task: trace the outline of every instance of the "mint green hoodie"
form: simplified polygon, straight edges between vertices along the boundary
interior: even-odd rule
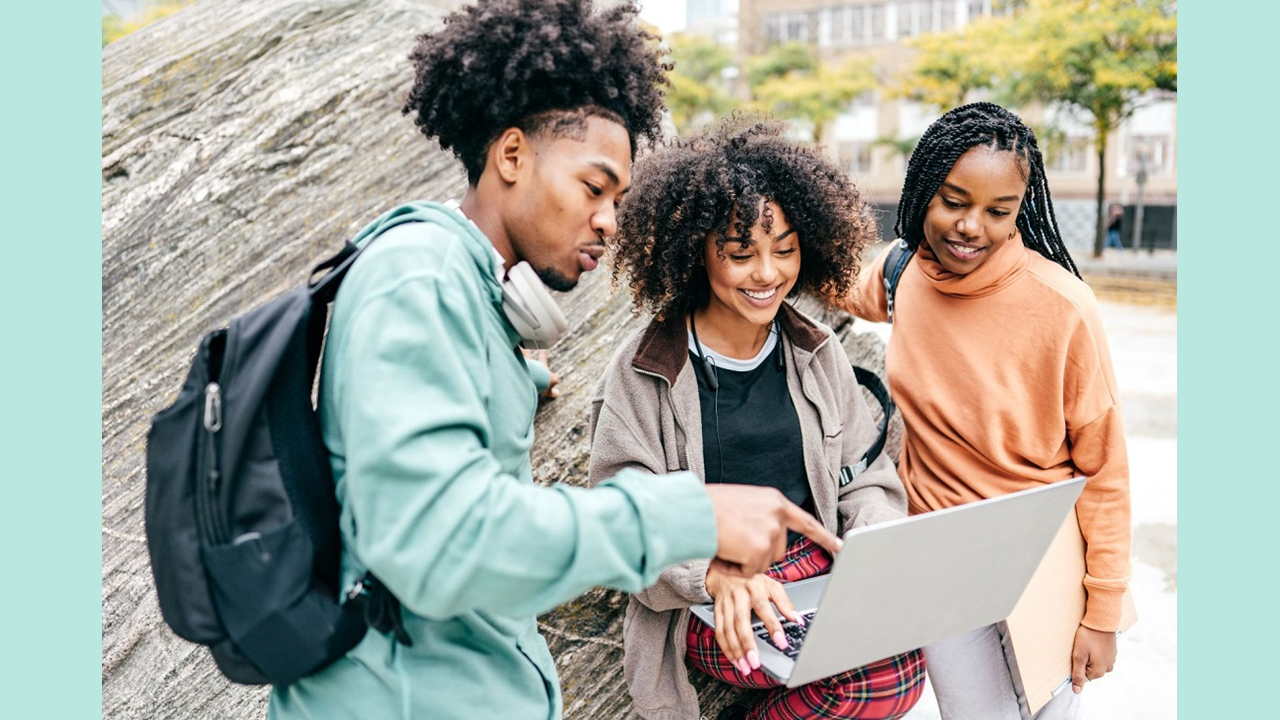
[[[716,537],[711,504],[700,481],[689,472],[657,477],[627,469],[596,489],[535,485],[529,459],[537,394],[514,330],[503,316],[494,247],[472,223],[444,206],[419,202],[390,211],[356,235],[357,244],[382,235],[356,262],[336,298],[324,356],[319,410],[341,507],[344,585],[371,569],[401,601],[412,648],[372,629],[357,647],[323,671],[271,692],[269,718],[558,718],[563,707],[553,660],[537,629],[536,616],[599,584],[634,593],[652,584],[666,566],[715,553]]]

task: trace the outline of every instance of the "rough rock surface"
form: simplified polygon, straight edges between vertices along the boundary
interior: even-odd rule
[[[251,718],[265,715],[266,690],[233,685],[222,679],[204,649],[176,638],[161,620],[148,564],[143,528],[144,446],[150,417],[173,399],[201,334],[305,279],[307,271],[376,215],[405,200],[456,198],[465,186],[460,165],[419,134],[399,109],[411,79],[407,56],[416,34],[437,26],[447,0],[431,3],[412,0],[205,0],[103,49],[103,474],[102,483],[103,715],[112,718]],[[623,294],[612,290],[606,272],[595,272],[576,291],[559,297],[573,328],[552,352],[564,394],[539,411],[534,465],[538,481],[582,484],[588,460],[588,407],[594,384],[619,341],[640,324]],[[621,593],[598,589],[543,616],[541,624],[559,664],[568,718],[617,718],[632,714],[621,676]],[[844,337],[854,361],[882,372],[882,345],[873,336]],[[724,702],[725,692],[702,683],[705,712]],[[847,316],[817,313],[847,334]]]

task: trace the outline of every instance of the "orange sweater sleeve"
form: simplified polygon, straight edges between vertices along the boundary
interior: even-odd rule
[[[862,319],[873,322],[887,322],[888,318],[886,295],[883,282],[885,265],[889,251],[894,246],[890,244],[879,254],[869,267],[863,267],[854,284],[842,303],[842,307],[845,311]]]
[[[1131,525],[1128,458],[1123,429],[1122,414],[1107,343],[1096,304],[1091,296],[1080,302],[1081,318],[1071,342],[1064,383],[1064,405],[1072,463],[1089,480],[1075,508],[1086,545],[1086,574],[1084,580],[1087,595],[1086,612],[1081,624],[1096,630],[1112,633],[1119,627],[1121,600],[1131,573],[1130,560]]]

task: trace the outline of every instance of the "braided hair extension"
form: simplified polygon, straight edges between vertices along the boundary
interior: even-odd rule
[[[634,157],[637,137],[649,145],[660,136],[663,107],[662,86],[669,84],[665,74],[673,67],[661,57],[655,38],[635,18],[639,10],[633,2],[624,2],[597,14],[591,0],[479,0],[447,16],[441,29],[419,36],[410,57],[416,78],[401,112],[414,115],[419,130],[461,159],[472,187],[478,183],[489,146],[506,130],[515,126],[530,135],[542,133],[580,138],[589,116],[603,117],[623,125],[631,138]]]
[[[771,233],[775,214],[765,199],[778,206],[799,238],[801,270],[789,297],[807,292],[831,304],[847,293],[857,273],[862,251],[877,239],[876,224],[850,177],[819,148],[785,137],[783,122],[736,113],[696,135],[674,139],[639,160],[632,172],[632,188],[623,199],[618,218],[618,231],[612,242],[612,276],[615,287],[626,276],[636,311],[650,310],[660,318],[683,315],[703,305],[710,299],[710,285],[703,262],[709,234],[714,234],[718,254],[723,256],[725,243],[749,236],[757,223]]]
[[[924,221],[928,206],[956,162],[968,150],[977,146],[988,146],[995,150],[1013,152],[1019,160],[1019,170],[1028,185],[1015,223],[1025,244],[1079,277],[1079,272],[1061,238],[1053,208],[1042,157],[1034,133],[1017,115],[993,103],[977,102],[951,109],[932,124],[921,137],[909,160],[894,231],[914,250],[924,238]]]

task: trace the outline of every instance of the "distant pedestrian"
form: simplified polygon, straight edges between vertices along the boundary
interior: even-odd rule
[[[1120,204],[1112,203],[1109,208],[1109,216],[1107,228],[1106,248],[1110,248],[1123,249],[1124,247],[1121,241],[1121,233],[1124,213],[1123,208]]]
[[[886,360],[888,380],[906,428],[898,468],[914,515],[1083,476],[1088,480],[1075,508],[1085,543],[1085,611],[1073,640],[1071,692],[1061,692],[1036,714],[1037,720],[1080,717],[1079,694],[1086,683],[1112,670],[1116,656],[1116,635],[1130,572],[1130,526],[1129,469],[1118,391],[1096,299],[1079,275],[1056,226],[1041,153],[1033,133],[1015,114],[991,103],[974,103],[949,111],[926,130],[908,164],[895,230],[914,252],[900,278]],[[1003,621],[924,647],[928,671],[944,720],[1026,720],[1029,707],[1009,668],[1007,629]],[[863,274],[845,302],[846,309],[874,322],[888,319],[884,280],[885,253]]]

